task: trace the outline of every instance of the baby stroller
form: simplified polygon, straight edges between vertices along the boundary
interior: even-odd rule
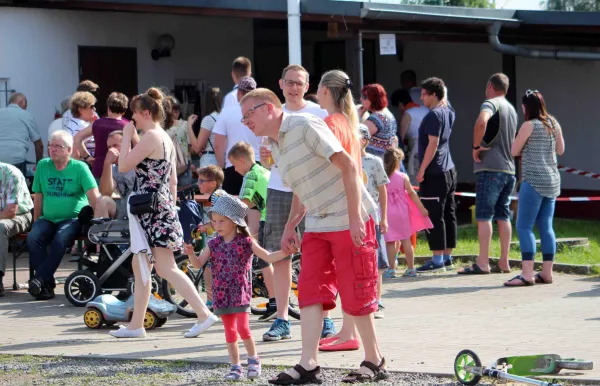
[[[133,292],[133,274],[131,262],[133,255],[129,249],[130,237],[128,220],[115,220],[108,218],[91,219],[91,225],[88,232],[89,241],[100,246],[100,252],[95,254],[88,252],[81,257],[82,264],[85,268],[72,273],[65,281],[64,289],[66,298],[76,307],[83,307],[98,296],[102,294],[110,294],[118,291],[117,299],[126,300]],[[161,285],[159,277],[152,274],[152,293],[160,293]]]

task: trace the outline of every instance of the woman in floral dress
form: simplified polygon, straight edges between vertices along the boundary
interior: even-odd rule
[[[183,336],[196,337],[219,319],[208,310],[188,276],[176,266],[173,251],[182,248],[182,229],[177,216],[177,210],[175,205],[177,177],[175,167],[175,153],[173,144],[168,135],[161,127],[165,116],[163,105],[164,96],[157,88],[151,88],[145,93],[132,99],[131,107],[137,128],[144,132],[142,140],[138,139],[135,126],[130,122],[124,129],[122,148],[118,162],[119,172],[127,172],[135,168],[135,183],[133,195],[154,192],[158,192],[158,204],[155,212],[136,216],[146,238],[150,251],[146,251],[149,261],[140,259],[145,255],[142,250],[133,260],[133,266],[135,279],[133,316],[128,326],[109,333],[118,338],[132,338],[145,337],[145,330],[143,326],[145,312],[149,301],[151,286],[151,280],[143,280],[143,270],[149,265],[155,264],[158,275],[167,280],[192,307],[198,316],[198,322]]]

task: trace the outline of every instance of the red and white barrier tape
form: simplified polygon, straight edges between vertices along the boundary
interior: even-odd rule
[[[555,200],[560,201],[582,202],[595,201],[600,201],[600,197],[559,197]],[[476,197],[476,193],[466,192],[456,192],[455,194],[456,196],[471,197]],[[518,196],[510,196],[511,201],[512,200],[518,200]]]
[[[566,166],[562,165],[558,165],[558,170],[566,173],[573,174],[590,178],[599,179],[600,179],[600,175],[599,173],[595,173],[584,171],[578,169],[570,168]]]

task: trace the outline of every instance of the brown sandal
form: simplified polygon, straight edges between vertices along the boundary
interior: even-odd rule
[[[360,365],[360,367],[365,367],[372,371],[374,374],[373,376],[355,371],[352,372],[342,379],[342,383],[354,383],[375,382],[386,379],[388,378],[388,374],[385,368],[386,363],[384,358],[383,358],[378,366],[368,361],[363,361]]]
[[[321,384],[323,381],[320,375],[320,366],[315,367],[315,369],[308,371],[298,364],[292,368],[300,375],[300,379],[295,379],[290,375],[284,372],[279,373],[275,379],[268,380],[269,384],[280,385],[290,385],[313,384]]]

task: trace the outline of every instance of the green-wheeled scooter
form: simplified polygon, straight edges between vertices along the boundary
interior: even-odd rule
[[[556,379],[550,382],[528,378],[530,376],[546,376],[558,374],[561,369],[578,370],[589,370],[593,369],[593,362],[580,359],[568,358],[561,358],[559,355],[551,354],[520,356],[504,357],[497,360],[488,367],[482,366],[482,363],[478,356],[471,350],[463,350],[455,357],[454,367],[454,371],[457,378],[463,385],[472,386],[478,384],[482,377],[486,377],[510,380],[538,386],[562,386]]]

